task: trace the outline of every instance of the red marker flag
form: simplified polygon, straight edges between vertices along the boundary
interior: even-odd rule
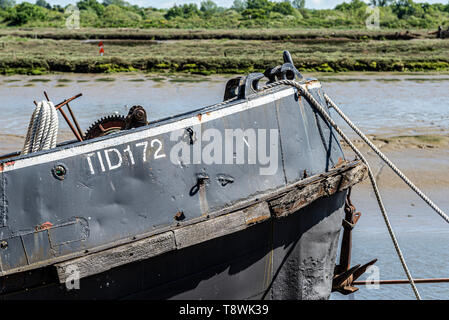
[[[99,52],[102,57],[104,54],[103,42],[101,40],[98,45],[100,48]]]

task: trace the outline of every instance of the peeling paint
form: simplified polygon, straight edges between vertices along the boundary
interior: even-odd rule
[[[246,220],[246,225],[250,225],[262,222],[263,221],[268,220],[270,217],[270,215],[264,215],[266,216],[262,216],[251,219],[247,221]]]
[[[4,172],[2,171],[7,167],[14,166],[15,162],[16,161],[8,161],[10,162],[0,163],[0,172]]]
[[[52,226],[53,228],[53,224],[52,223],[47,221],[47,222],[42,223],[41,225],[35,226],[35,230],[38,231],[46,230],[51,228]]]

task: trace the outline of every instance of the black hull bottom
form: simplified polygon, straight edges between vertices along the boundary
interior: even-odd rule
[[[176,250],[147,260],[129,264],[80,280],[80,289],[68,291],[64,284],[60,285],[54,267],[50,267],[8,276],[2,278],[0,299],[273,299],[277,300],[292,299],[329,299],[343,214],[346,190],[329,197],[322,198],[293,214],[281,219],[271,219],[242,231],[231,234],[180,250]]]

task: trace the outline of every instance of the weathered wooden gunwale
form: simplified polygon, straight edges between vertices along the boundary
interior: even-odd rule
[[[285,217],[305,207],[319,198],[329,196],[346,189],[364,180],[367,175],[367,168],[360,160],[351,162],[344,162],[327,172],[309,177],[279,190],[271,191],[263,195],[229,207],[223,210],[212,213],[207,216],[184,223],[180,223],[176,226],[158,230],[157,234],[142,236],[133,238],[131,243],[115,243],[115,247],[95,251],[83,256],[57,263],[52,262],[56,267],[60,283],[64,283],[70,274],[68,268],[75,266],[81,279],[123,265],[157,256],[164,253],[184,248],[245,229],[268,220]]]

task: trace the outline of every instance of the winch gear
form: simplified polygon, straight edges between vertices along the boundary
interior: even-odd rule
[[[87,140],[103,136],[120,131],[125,129],[126,125],[126,119],[124,116],[115,114],[116,115],[110,115],[102,118],[98,120],[93,124],[90,127],[86,132],[84,140]]]

